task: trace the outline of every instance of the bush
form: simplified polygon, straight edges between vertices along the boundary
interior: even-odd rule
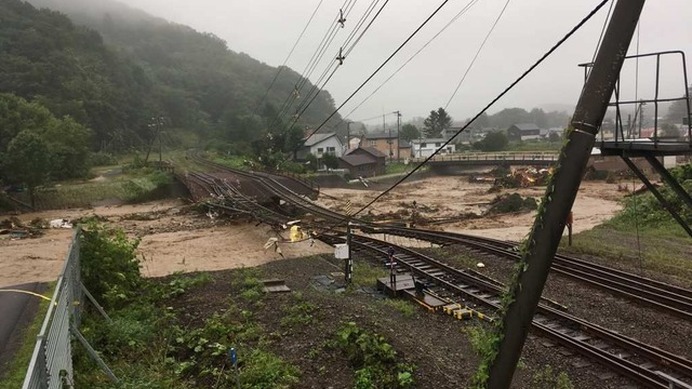
[[[82,281],[85,286],[92,294],[106,309],[121,307],[128,301],[138,295],[138,290],[142,282],[142,278],[139,271],[140,262],[135,253],[140,240],[130,240],[122,230],[109,228],[94,222],[90,222],[84,228],[80,237],[81,251],[81,257]]]
[[[354,387],[359,389],[376,388],[408,388],[413,386],[413,366],[405,363],[397,363],[397,354],[393,347],[381,336],[377,334],[371,334],[358,327],[356,323],[348,322],[337,333],[336,340],[330,343],[331,347],[339,348],[345,353],[351,364],[356,370],[356,380]]]
[[[112,154],[103,152],[90,153],[89,158],[90,164],[93,166],[109,166],[116,165],[120,162]]]
[[[523,198],[517,193],[510,194],[498,196],[491,202],[491,205],[486,214],[496,214],[511,213],[529,211],[537,209],[537,201],[531,197]]]

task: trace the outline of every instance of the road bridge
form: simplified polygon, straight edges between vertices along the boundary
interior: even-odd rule
[[[432,168],[460,167],[467,166],[525,166],[548,167],[554,164],[558,159],[559,153],[533,152],[489,152],[484,153],[463,153],[443,154],[434,156],[427,164]],[[421,163],[426,158],[413,158],[412,163]]]

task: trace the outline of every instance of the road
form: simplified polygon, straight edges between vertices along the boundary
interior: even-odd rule
[[[24,332],[35,316],[39,306],[40,298],[32,295],[22,293],[10,292],[0,292],[0,376],[6,369],[6,364],[12,361],[14,355],[17,350],[22,344]],[[44,283],[34,282],[23,284],[0,288],[0,291],[3,289],[17,289],[44,294],[48,286]]]

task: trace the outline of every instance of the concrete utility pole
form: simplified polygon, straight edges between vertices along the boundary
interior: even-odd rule
[[[394,111],[394,112],[397,116],[397,139],[396,146],[397,154],[396,152],[397,157],[397,161],[400,161],[400,147],[399,143],[400,137],[400,120],[401,116],[400,111]]]
[[[522,258],[523,267],[516,283],[510,287],[510,303],[502,320],[503,335],[497,355],[490,363],[487,385],[488,389],[505,389],[509,387],[537,306],[570,211],[575,199],[598,131],[604,117],[645,0],[619,0],[613,11],[612,17],[592,69],[584,86],[574,114],[572,124],[574,130],[569,133],[569,142],[563,147],[554,176],[544,196],[543,212],[537,215],[528,240],[527,249]]]
[[[353,122],[349,121],[346,121],[347,131],[346,147],[346,151],[347,153],[350,149],[350,124]]]
[[[391,126],[389,129],[387,142],[389,145],[389,156],[390,162],[393,157],[392,143]],[[383,132],[385,128],[386,127],[385,116],[383,113]]]

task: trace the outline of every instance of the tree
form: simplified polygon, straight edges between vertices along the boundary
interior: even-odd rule
[[[297,153],[304,142],[305,135],[303,130],[298,126],[292,126],[288,131],[285,137],[284,151],[292,154],[293,159],[295,160],[297,156]]]
[[[54,125],[46,128],[43,134],[43,138],[49,147],[52,159],[51,179],[64,179],[85,177],[88,173],[90,168],[89,161],[89,146],[91,135],[90,130],[84,127],[69,117],[66,117],[61,120],[56,120]]]
[[[21,182],[27,186],[29,193],[32,207],[35,207],[35,188],[40,185],[44,184],[48,180],[51,168],[51,158],[47,144],[39,135],[28,130],[23,130],[9,143],[4,160],[4,167],[10,179],[16,182]]]
[[[553,142],[558,142],[561,140],[561,136],[560,133],[551,131],[548,136],[548,141]]]
[[[683,118],[687,116],[688,113],[687,108],[687,101],[684,99],[673,102],[670,106],[668,110],[665,118],[667,123],[676,124],[683,124]],[[688,91],[690,96],[690,100],[692,100],[692,85],[690,85]],[[690,101],[690,107],[692,107],[692,101]]]
[[[336,155],[329,153],[325,153],[322,158],[322,162],[326,167],[330,169],[334,169],[338,168],[339,164],[339,160],[336,156]]]
[[[401,128],[400,138],[408,142],[409,142],[414,139],[416,139],[420,137],[420,132],[416,126],[412,124],[408,123],[404,124]]]
[[[658,136],[660,137],[675,138],[679,137],[680,133],[679,129],[676,125],[669,123],[663,123],[661,126]]]
[[[480,141],[473,144],[473,147],[479,150],[484,151],[498,151],[505,150],[509,142],[507,136],[503,132],[498,131],[494,132],[490,132]]]
[[[449,129],[452,123],[452,119],[444,109],[440,107],[437,111],[431,111],[429,116],[425,119],[424,124],[424,132],[426,136],[431,138],[440,137],[443,131]]]

